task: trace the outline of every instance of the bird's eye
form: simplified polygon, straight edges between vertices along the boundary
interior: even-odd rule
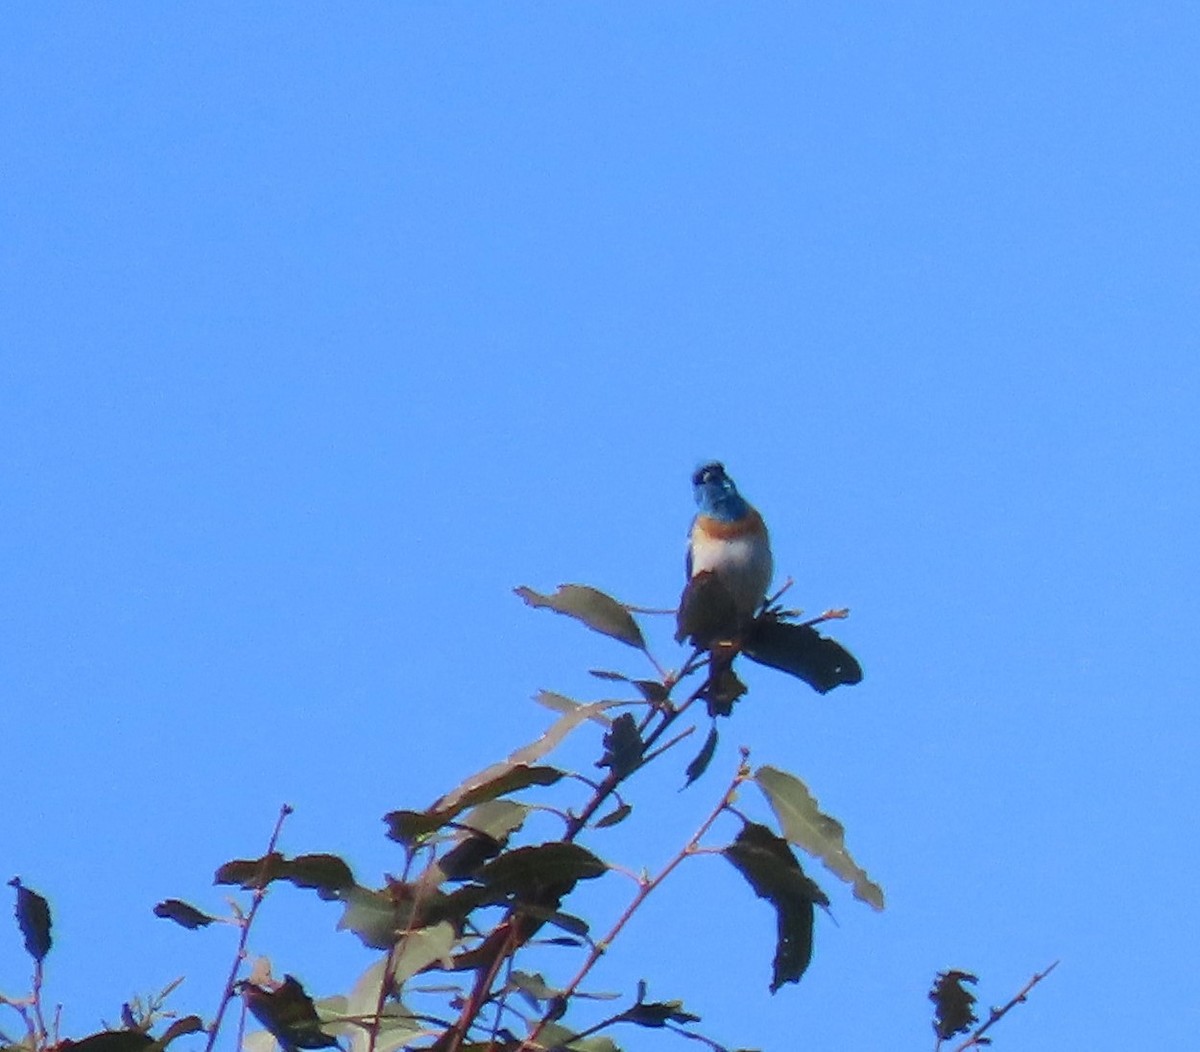
[[[697,470],[693,477],[693,484],[699,486],[724,477],[724,468],[722,464],[718,462],[712,462],[703,466]]]

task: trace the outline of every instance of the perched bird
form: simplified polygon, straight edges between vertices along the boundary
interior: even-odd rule
[[[773,561],[766,528],[760,513],[742,497],[721,463],[713,462],[700,467],[693,476],[695,498],[700,510],[692,523],[687,556],[687,582],[679,613],[679,638],[690,637],[699,644],[723,632],[744,630],[763,602],[773,574]]]

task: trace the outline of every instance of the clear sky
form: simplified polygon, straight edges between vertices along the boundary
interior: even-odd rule
[[[719,857],[691,860],[617,947],[598,985],[647,976],[654,996],[682,998],[729,1045],[820,1050],[931,1048],[926,991],[938,969],[976,970],[984,1004],[1001,1002],[1055,958],[1061,967],[996,1034],[1001,1048],[1189,1048],[1200,1025],[1197,904],[1197,408],[1200,397],[1200,10],[1193,4],[959,3],[25,4],[0,14],[0,687],[4,743],[1,877],[20,876],[51,899],[57,929],[47,992],[75,1036],[117,1017],[122,1000],[188,974],[173,1003],[211,1018],[234,939],[231,931],[186,932],[149,912],[171,895],[220,911],[215,866],[261,852],[281,802],[295,805],[283,849],[340,851],[368,883],[400,863],[378,820],[388,809],[424,806],[464,776],[541,733],[550,716],[527,699],[543,686],[589,700],[612,693],[585,668],[643,669],[634,653],[517,601],[510,588],[581,580],[651,607],[677,600],[695,463],[720,457],[771,526],[779,572],[803,608],[852,607],[836,633],[863,661],[865,683],[824,696],[758,668],[707,777],[681,797],[677,769],[632,785],[644,825],[592,843],[630,866],[658,865],[708,810],[736,763],[736,745],[806,778],[890,902],[876,915],[826,876],[837,923],[818,919],[816,962],[802,984],[767,994],[773,917]],[[346,989],[370,958],[350,935],[331,933],[337,909],[286,890],[269,903],[251,945],[320,995]],[[15,928],[0,936],[0,991],[19,993],[29,971]],[[668,623],[653,623],[656,651],[678,662]],[[563,761],[588,765],[596,743],[582,740]],[[596,908],[611,910],[627,893],[618,882]]]

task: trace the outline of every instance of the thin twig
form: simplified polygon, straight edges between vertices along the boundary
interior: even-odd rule
[[[419,929],[417,925],[425,899],[433,889],[428,880],[422,877],[417,884],[405,927],[398,936],[393,938],[388,950],[376,1003],[374,1020],[368,1027],[368,1037],[367,1052],[374,1052],[382,1024],[385,1005],[395,983],[395,975],[399,959],[410,935]],[[406,880],[416,852],[411,852],[407,861],[404,874]],[[389,895],[393,918],[396,919],[396,904],[394,898]],[[464,831],[470,831],[471,827],[452,823]],[[430,866],[434,862],[432,846],[430,852]],[[424,874],[430,873],[428,867]],[[397,934],[393,929],[393,937]]]
[[[41,994],[44,975],[42,959],[38,958],[34,960],[34,970],[32,980],[32,1007],[38,1033],[38,1046],[44,1046],[48,1038],[48,1033],[44,1019],[41,1001]]]
[[[238,973],[245,956],[250,928],[266,893],[265,871],[270,857],[274,854],[284,821],[294,810],[289,804],[283,804],[281,808],[269,841],[252,895],[251,906],[240,925],[241,933],[237,949],[223,992],[221,1002],[210,1030],[204,1052],[211,1052],[215,1045],[219,1031],[228,1003],[232,999]]]
[[[741,784],[749,777],[748,753],[744,748],[738,771],[718,803],[692,836],[654,878],[643,883],[627,907],[603,938],[597,941],[574,977],[556,998],[558,1002],[569,1001],[594,966],[644,902],[697,846],[699,842],[731,802]],[[524,1052],[534,1046],[543,1029],[550,1021],[548,1014],[543,1016],[533,1030],[522,1042],[516,1052]]]
[[[1034,974],[1028,982],[1012,999],[999,1009],[993,1008],[987,1020],[971,1034],[967,1040],[954,1048],[953,1052],[964,1052],[968,1049],[979,1047],[987,1043],[986,1039],[981,1040],[989,1029],[998,1022],[1012,1009],[1026,1000],[1030,991],[1056,968],[1060,961],[1056,960],[1042,972]]]

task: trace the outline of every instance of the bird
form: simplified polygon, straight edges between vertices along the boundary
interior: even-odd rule
[[[680,606],[678,638],[691,637],[697,644],[716,635],[747,631],[764,600],[773,575],[773,561],[767,529],[760,513],[743,497],[721,463],[713,461],[698,467],[692,478],[695,500],[700,509],[691,526],[686,561],[687,583]]]

